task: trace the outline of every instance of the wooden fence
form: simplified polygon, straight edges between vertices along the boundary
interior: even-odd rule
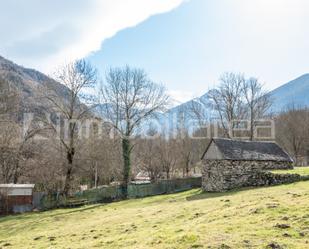
[[[136,184],[130,184],[128,187],[128,198],[139,198],[170,193],[174,193],[201,187],[202,183],[202,177],[195,177],[193,178],[187,178],[166,180],[162,180],[158,182],[154,183]],[[105,203],[123,199],[123,192],[121,186],[107,186],[99,188],[79,192],[75,194],[74,199],[75,203],[81,202],[82,203]],[[63,199],[60,195],[55,194],[51,196],[45,196],[41,199],[40,204],[40,209],[47,209],[64,206],[67,204],[65,199]]]

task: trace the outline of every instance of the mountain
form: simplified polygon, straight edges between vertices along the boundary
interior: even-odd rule
[[[208,93],[206,93],[200,97],[195,98],[172,108],[165,112],[158,115],[157,119],[151,120],[151,122],[146,122],[142,125],[145,130],[151,125],[153,127],[157,127],[162,130],[169,131],[175,131],[182,126],[186,127],[193,130],[199,126],[197,115],[205,121],[207,120],[218,119],[218,113],[211,107],[211,103],[208,98]],[[309,74],[305,74],[275,89],[269,93],[273,102],[269,112],[273,114],[279,113],[292,106],[299,108],[309,107]]]
[[[271,97],[273,101],[273,106],[272,104],[271,110],[272,112],[277,113],[282,111],[292,106],[296,107],[297,108],[309,107],[309,74],[305,74],[289,82],[270,92]]]
[[[273,113],[278,113],[283,111],[290,107],[302,108],[309,107],[309,74],[305,74],[275,89],[269,93],[273,102],[269,112]],[[207,97],[207,93],[200,97],[181,104],[170,109],[167,113],[170,115],[177,115],[181,113],[185,113],[185,117],[188,117],[189,113],[189,110],[192,110],[192,105],[198,108],[200,112],[204,112],[203,115],[209,117],[216,117],[215,111],[211,109],[211,106]],[[206,103],[207,107],[203,109]]]
[[[40,113],[44,110],[49,108],[47,101],[42,96],[41,90],[40,90],[42,86],[47,86],[47,85],[55,90],[57,96],[56,97],[62,101],[65,102],[69,93],[69,89],[65,86],[59,83],[47,76],[42,73],[32,69],[25,68],[14,63],[0,56],[0,77],[9,81],[11,85],[15,88],[19,90],[21,97],[21,105],[20,114],[27,112],[36,113]]]
[[[39,71],[22,67],[0,56],[0,77],[9,80],[12,85],[20,90],[22,102],[21,112],[39,112],[39,113],[49,107],[46,99],[42,98],[42,94],[40,92],[40,86],[51,86],[56,92],[58,98],[63,102],[67,101],[69,93],[69,89],[65,86],[57,82]],[[206,94],[174,107],[163,113],[158,113],[157,116],[158,125],[168,130],[177,128],[181,122],[192,127],[192,123],[196,122],[195,116],[192,112],[192,109],[203,117],[211,118],[212,117],[216,117],[216,113],[211,108]],[[309,74],[305,74],[296,79],[289,82],[270,92],[273,103],[271,110],[272,113],[278,113],[291,106],[303,108],[304,107],[309,107]],[[146,122],[148,127],[149,122]],[[205,102],[207,107],[205,109]]]

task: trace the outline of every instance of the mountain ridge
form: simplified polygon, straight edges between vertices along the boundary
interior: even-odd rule
[[[38,100],[38,94],[39,96],[38,88],[45,85],[52,84],[57,91],[58,97],[65,101],[67,96],[69,93],[69,89],[65,86],[54,80],[48,76],[34,69],[27,68],[18,65],[11,61],[4,58],[5,57],[0,56],[0,76],[7,79],[22,92],[23,101],[25,104],[24,111],[34,111],[47,106],[46,101]],[[273,104],[271,108],[271,113],[278,113],[293,105],[294,107],[301,108],[309,107],[309,99],[307,96],[309,93],[309,73],[306,73],[295,79],[284,84],[270,92],[269,93],[273,101]],[[201,96],[180,104],[169,109],[164,114],[164,116],[172,115],[176,115],[180,113],[186,113],[190,115],[186,112],[194,105],[201,107],[207,102],[207,93],[205,93]],[[210,107],[206,112],[211,113]],[[201,108],[199,111],[203,111]]]
[[[269,93],[273,101],[271,109],[272,112],[277,113],[285,110],[291,107],[302,108],[309,107],[309,96],[308,98],[309,90],[309,73],[306,73],[297,78],[286,83],[275,89]]]
[[[8,81],[12,86],[18,90],[21,96],[20,99],[20,115],[23,113],[40,113],[40,114],[46,110],[50,110],[50,103],[42,97],[41,87],[49,86],[53,88],[58,98],[65,103],[70,90],[65,86],[44,74],[34,69],[27,68],[18,65],[11,61],[4,58],[5,57],[0,56],[0,77]],[[21,116],[18,118],[21,119]]]
[[[300,108],[304,108],[309,107],[309,73],[306,73],[280,86],[269,92],[269,94],[273,103],[271,108],[269,112],[274,113],[278,113],[284,111],[290,107]],[[169,111],[174,112],[184,110],[188,110],[193,103],[207,102],[207,96],[208,92],[198,97],[193,99],[186,102],[180,104],[169,109]]]

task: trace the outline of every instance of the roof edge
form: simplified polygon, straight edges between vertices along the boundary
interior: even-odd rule
[[[285,160],[264,160],[258,159],[260,160],[252,159],[245,159],[248,161],[266,161],[281,162],[285,162],[294,163],[294,161],[293,159],[286,150],[281,147],[276,141],[257,141],[243,140],[239,140],[228,138],[213,137],[210,141],[205,150],[201,158],[201,160],[203,160],[208,150],[212,143],[217,144],[216,141],[217,140],[223,140],[235,142],[250,143],[256,143],[273,144],[279,147],[286,156],[288,158]],[[243,159],[238,159],[226,158],[221,160],[235,160],[233,161],[241,160],[245,160]],[[220,146],[217,145],[217,149],[222,153],[221,149],[220,151]]]
[[[201,158],[201,160],[203,160],[205,156],[205,155],[207,152],[211,144],[214,140],[214,138],[211,138],[211,139],[204,152]]]

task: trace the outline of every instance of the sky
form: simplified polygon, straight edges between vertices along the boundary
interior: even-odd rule
[[[309,72],[309,0],[303,0],[146,0],[68,0],[64,1],[56,0],[1,0],[0,17],[0,55],[11,59],[17,63],[49,73],[58,65],[73,59],[86,58],[97,68],[103,78],[107,68],[127,65],[143,68],[155,82],[164,84],[176,103],[180,103],[203,94],[216,85],[221,74],[226,71],[241,72],[248,76],[257,76],[269,91],[301,75]]]

